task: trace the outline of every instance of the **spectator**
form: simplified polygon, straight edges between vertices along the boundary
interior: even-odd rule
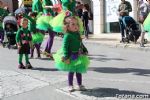
[[[124,35],[125,26],[123,25],[123,21],[122,20],[124,16],[128,16],[130,14],[128,13],[132,11],[132,7],[130,3],[131,2],[129,2],[125,0],[121,0],[121,2],[118,8],[119,14],[119,21],[121,33],[121,38],[122,38],[120,42],[124,42],[125,34]],[[128,34],[127,32],[126,35]]]
[[[78,8],[76,12],[77,16],[79,16],[81,19],[82,15],[82,8],[83,4],[82,6],[81,2],[77,1],[76,5]]]
[[[150,11],[150,0],[145,0],[148,2],[146,3],[145,4],[143,0],[139,0],[138,5],[139,3],[138,9],[139,11],[138,15],[139,13],[140,19],[143,18],[143,21],[140,20],[141,30],[141,37],[140,46],[143,47],[144,47],[144,42],[145,38],[144,40],[145,32],[143,24],[144,21]]]
[[[89,18],[89,5],[88,4],[84,4],[83,9],[83,14],[82,12],[83,20],[84,30],[85,38],[88,39],[89,29],[88,23],[90,22],[88,22]]]

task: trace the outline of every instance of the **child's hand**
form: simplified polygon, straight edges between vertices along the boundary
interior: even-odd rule
[[[18,46],[17,46],[19,50],[21,47],[19,44]]]
[[[66,64],[70,64],[70,59],[66,59],[65,57],[62,57],[62,61],[66,63]]]
[[[64,61],[66,64],[70,64],[70,59],[68,59]]]

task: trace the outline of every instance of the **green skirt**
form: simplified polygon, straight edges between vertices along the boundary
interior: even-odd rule
[[[58,32],[64,33],[63,26],[63,22],[66,15],[66,13],[67,12],[63,11],[62,12],[52,19],[49,23],[53,30],[53,31]],[[79,32],[82,34],[84,30],[83,23],[81,19],[77,16],[74,16],[77,18],[79,25]]]
[[[88,67],[90,63],[90,62],[89,58],[85,55],[79,55],[79,57],[75,60],[70,60],[70,64],[67,64],[61,60],[63,56],[63,52],[62,49],[58,51],[57,52],[57,53],[53,55],[54,60],[55,62],[55,66],[58,70],[70,72],[85,73],[87,72]]]
[[[48,31],[46,30],[51,29],[51,27],[49,23],[49,21],[53,19],[53,17],[51,16],[41,15],[43,16],[38,17],[36,23],[36,28],[41,30]]]
[[[36,34],[32,34],[32,41],[34,44],[37,43],[42,43],[44,38],[44,35],[41,33],[34,33]]]

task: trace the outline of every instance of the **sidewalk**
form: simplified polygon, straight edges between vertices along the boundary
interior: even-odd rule
[[[145,37],[148,41],[148,43],[144,45],[146,46],[144,47],[140,47],[140,39],[142,38],[139,38],[136,44],[132,42],[128,43],[120,43],[120,37],[121,39],[120,33],[109,33],[105,34],[106,33],[98,35],[92,35],[94,34],[90,35],[89,34],[89,39],[86,40],[82,39],[86,42],[91,43],[97,43],[103,45],[111,46],[116,47],[120,47],[131,48],[143,50],[148,51],[150,51],[150,41],[149,43],[150,39],[148,37],[147,33],[145,36]]]

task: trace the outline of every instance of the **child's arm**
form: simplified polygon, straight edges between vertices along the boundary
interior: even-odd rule
[[[21,41],[20,43],[21,39],[21,35],[20,37],[21,32],[20,28],[17,32],[16,37],[16,42],[19,49],[21,46]]]
[[[69,45],[70,39],[68,34],[65,34],[63,40],[63,48],[64,54],[64,58],[67,59],[69,58]]]

